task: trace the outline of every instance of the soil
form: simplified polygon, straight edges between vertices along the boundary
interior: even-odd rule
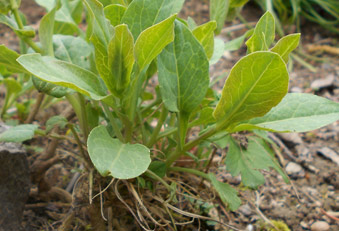
[[[292,230],[309,230],[313,223],[323,221],[330,225],[329,230],[339,230],[339,164],[321,155],[321,148],[328,147],[339,156],[339,123],[338,121],[326,127],[306,133],[292,134],[282,137],[277,135],[273,137],[277,143],[280,163],[284,166],[291,162],[298,163],[301,167],[300,173],[291,177],[291,184],[286,184],[276,172],[265,172],[266,184],[253,191],[243,190],[238,179],[230,179],[229,175],[219,171],[219,178],[227,180],[240,190],[243,204],[237,212],[210,210],[209,216],[216,217],[224,222],[241,230],[260,230],[264,225],[264,221],[270,220],[283,221]],[[327,32],[322,28],[308,22],[302,25],[302,39],[301,44],[303,54],[309,58],[301,57],[316,69],[315,73],[294,60],[290,73],[290,92],[299,92],[316,94],[330,99],[339,103],[339,54],[331,54],[322,49],[312,53],[308,52],[309,47],[316,45],[327,45],[331,47],[338,47],[338,36]],[[24,227],[28,230],[54,230],[59,226],[63,216],[67,213],[69,204],[65,203],[40,201],[33,197],[37,185],[33,185],[31,191],[31,197],[27,203],[24,215]],[[62,142],[57,149],[58,155],[62,157],[58,164],[54,165],[47,173],[50,185],[66,188],[74,175],[83,168],[75,158],[77,150],[73,141]],[[208,18],[208,1],[196,0],[187,0],[180,16],[185,17],[190,16],[199,24],[206,22]],[[238,51],[224,53],[221,61],[211,68],[211,78],[215,78],[227,71],[242,57],[246,54],[246,47],[242,46]],[[24,0],[21,9],[26,15],[30,24],[36,29],[45,10],[36,5],[33,0]],[[18,50],[18,41],[14,33],[4,26],[0,24],[0,44],[4,44],[12,49]],[[262,13],[260,9],[250,4],[243,9],[242,14],[248,22],[256,22]],[[240,36],[246,31],[245,26],[233,31],[224,30],[220,36],[223,40],[228,41]],[[334,76],[333,81],[328,85],[316,90],[311,88],[312,83],[317,80],[324,80],[330,76]],[[201,230],[227,230],[227,228],[208,222],[202,226]],[[34,150],[29,150],[31,164],[39,154]],[[238,25],[239,21],[234,20],[224,26]],[[216,83],[220,91],[225,78]],[[60,112],[61,104],[56,107],[56,113]],[[191,230],[198,230],[198,223],[193,223],[197,226]],[[293,33],[293,27],[290,27],[288,33]],[[34,140],[36,144],[42,140]]]

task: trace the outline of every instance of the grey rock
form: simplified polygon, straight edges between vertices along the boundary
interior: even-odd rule
[[[249,205],[247,204],[243,205],[238,208],[238,211],[246,216],[250,216],[252,213],[252,211]]]
[[[335,78],[333,74],[329,75],[325,78],[319,79],[316,80],[311,83],[311,88],[313,89],[317,89],[315,90],[319,89],[329,87],[333,85],[334,83]]]
[[[305,172],[303,168],[298,164],[293,162],[289,162],[286,166],[286,171],[288,175],[294,178],[303,178],[305,176]]]
[[[303,144],[299,145],[298,144],[295,148],[298,155],[298,159],[301,159],[299,160],[307,162],[309,163],[313,161],[313,156],[312,156],[310,151],[309,148],[308,148]]]
[[[318,221],[314,223],[311,226],[311,230],[314,231],[326,231],[330,229],[330,227],[328,223],[324,221]]]
[[[0,142],[0,231],[18,231],[22,230],[21,223],[25,204],[29,196],[30,184],[30,176],[26,152],[22,149],[21,144]],[[0,133],[7,129],[7,127],[0,124]]]
[[[328,159],[329,159],[335,163],[339,166],[339,155],[333,150],[327,147],[322,147],[321,149],[317,150],[317,153],[323,156]]]
[[[302,89],[299,87],[292,87],[290,91],[292,93],[303,93],[303,89]]]
[[[281,139],[290,143],[293,143],[294,145],[303,144],[303,141],[298,133],[281,133],[277,135],[281,138]]]

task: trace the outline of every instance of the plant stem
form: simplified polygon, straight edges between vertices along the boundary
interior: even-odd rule
[[[146,170],[145,175],[155,179],[162,183],[170,192],[171,190],[170,184],[169,186],[160,176],[159,176],[150,170]]]
[[[125,141],[123,136],[119,128],[117,123],[116,122],[114,117],[113,116],[111,111],[110,111],[108,106],[103,102],[102,103],[102,104],[104,111],[110,122],[113,128],[115,134],[121,142],[124,142]]]
[[[32,42],[34,41],[27,37],[20,36],[20,38],[30,46],[35,52],[40,53],[41,53],[41,49],[36,45],[36,43]],[[19,29],[23,29],[24,27],[23,23],[20,16],[19,11],[17,8],[13,8],[15,9],[12,9],[12,11],[14,15],[16,22],[18,25]]]
[[[152,147],[157,140],[158,135],[168,115],[168,111],[165,106],[166,105],[162,105],[162,109],[161,112],[157,125],[153,131],[150,139],[147,144],[147,147]]]
[[[182,172],[190,173],[204,178],[208,180],[210,180],[210,179],[209,175],[203,172],[199,171],[195,169],[179,167],[171,167],[167,170],[171,171]]]
[[[45,94],[43,93],[39,93],[37,97],[36,102],[33,108],[25,122],[27,124],[33,123],[32,122],[37,114],[44,98]]]
[[[199,144],[202,141],[208,138],[213,135],[218,131],[215,126],[211,126],[211,128],[206,132],[199,136],[195,139],[186,144],[181,151],[177,150],[169,155],[169,156],[166,162],[167,167],[168,167],[181,156],[181,154],[186,152],[187,151],[188,151]]]

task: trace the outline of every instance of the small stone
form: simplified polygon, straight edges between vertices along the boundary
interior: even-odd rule
[[[309,163],[313,161],[313,156],[312,156],[310,151],[309,148],[308,148],[303,144],[299,145],[298,144],[295,148],[298,155],[298,158],[301,160]]]
[[[329,159],[335,163],[339,166],[339,155],[333,150],[327,147],[323,147],[317,151],[317,153],[327,158],[328,159]]]
[[[298,133],[282,133],[278,134],[279,137],[285,141],[290,142],[288,143],[293,143],[294,145],[298,145],[303,144],[303,141]]]
[[[290,91],[292,93],[303,93],[303,90],[299,87],[292,87]]]
[[[314,231],[325,231],[329,230],[330,227],[328,223],[323,221],[318,221],[314,223],[311,226],[311,230]]]
[[[240,206],[238,210],[239,212],[246,216],[250,216],[252,213],[250,206],[247,204]]]
[[[311,87],[313,89],[317,90],[322,88],[331,87],[329,86],[333,85],[335,79],[334,75],[328,75],[326,78],[318,79],[312,82]]]
[[[298,164],[293,162],[289,162],[286,167],[286,171],[291,177],[298,178],[303,178],[305,176],[305,172],[303,168]]]
[[[306,222],[302,221],[300,224],[300,226],[304,229],[309,229],[309,227]]]

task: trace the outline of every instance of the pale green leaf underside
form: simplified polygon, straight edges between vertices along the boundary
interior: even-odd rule
[[[20,125],[13,127],[10,128],[4,132],[0,134],[0,142],[22,142],[33,138],[35,130],[39,129],[37,125],[26,124],[24,125]]]
[[[217,24],[217,34],[219,34],[224,25],[227,15],[229,7],[229,4],[230,0],[211,0],[210,3],[210,16],[211,20],[215,20]]]
[[[101,125],[93,129],[90,134],[88,138],[88,151],[91,159],[98,172],[103,176],[111,175],[112,177],[120,179],[127,179],[134,178],[140,175],[145,172],[148,168],[151,162],[150,155],[150,150],[146,147],[140,144],[125,144],[118,140],[119,139],[114,139],[110,136],[105,127]]]
[[[210,173],[209,176],[209,177],[214,188],[215,188],[219,195],[221,200],[225,203],[228,204],[229,208],[233,211],[237,210],[241,204],[241,200],[240,199],[237,195],[237,191],[228,184],[226,183],[221,182],[217,180],[214,174]]]
[[[257,24],[254,31],[253,35],[247,40],[246,44],[248,48],[248,53],[251,53],[257,51],[267,51],[274,40],[275,34],[275,24],[273,15],[272,15],[268,10],[260,19]]]
[[[134,0],[129,5],[121,21],[123,23],[127,24],[135,40],[136,40],[140,33],[147,28],[164,20],[170,16],[177,13],[181,10],[184,0]]]
[[[152,60],[158,56],[165,46],[172,42],[174,38],[174,21],[177,15],[173,15],[165,20],[159,23],[148,28],[141,33],[137,40],[135,44],[135,56],[140,70],[143,70],[144,67],[152,62]]]
[[[286,94],[288,89],[288,74],[285,63],[277,53],[267,52],[255,52],[242,58],[232,69],[223,89],[221,98],[214,112],[214,116],[222,128],[226,128],[235,123],[257,117],[265,115],[270,109],[278,104]]]
[[[95,100],[100,100],[107,96],[106,90],[102,84],[97,76],[93,73],[70,63],[54,59],[50,57],[42,56],[39,54],[28,54],[20,56],[17,60],[24,68],[35,76],[42,80],[61,86],[67,87],[86,95],[90,97]]]
[[[277,132],[304,132],[314,130],[339,120],[339,103],[334,102],[324,98],[315,95],[298,93],[291,93],[286,95],[284,99],[275,107],[263,117],[255,118],[243,124],[238,125],[233,131],[259,129],[264,129]]]
[[[19,56],[19,54],[12,50],[8,48],[4,45],[0,45],[0,65],[4,66],[5,67],[10,71],[20,73],[27,73],[27,72],[16,60]]]
[[[289,54],[299,45],[300,37],[300,33],[296,33],[298,34],[292,34],[285,36],[279,40],[275,46],[271,49],[271,51],[279,54],[286,63],[287,63],[289,58]]]
[[[196,39],[191,32],[185,25],[178,21],[175,21],[175,37],[174,42],[168,45],[158,57],[159,83],[163,101],[168,110],[175,112],[181,112],[190,113],[200,104],[206,93],[209,83],[209,66],[207,57],[201,44]]]
[[[55,5],[52,10],[47,13],[42,19],[40,23],[39,30],[39,38],[41,43],[42,49],[42,54],[45,55],[54,56],[53,43],[53,38],[52,40],[54,29],[55,15],[56,9],[57,11],[57,6]],[[59,1],[55,2],[58,3]]]
[[[284,178],[286,182],[288,182],[288,178],[283,172],[278,164],[272,155],[272,153],[263,141],[259,138],[254,137],[250,137],[248,141],[248,145],[247,149],[238,144],[233,138],[229,137],[229,148],[225,163],[226,165],[226,169],[234,176],[241,175],[241,178],[244,185],[253,188],[257,187],[265,182],[265,178],[260,172],[259,170],[266,170],[268,171],[270,167],[273,168],[281,174]]]
[[[205,51],[208,58],[209,59],[212,57],[214,49],[214,31],[216,27],[216,23],[215,21],[211,21],[209,22],[204,24],[197,27],[192,31],[194,35],[197,39],[202,45],[203,46]]]
[[[224,41],[223,40],[218,38],[214,38],[214,49],[213,54],[209,62],[210,65],[212,65],[218,62],[224,53],[225,45]]]

